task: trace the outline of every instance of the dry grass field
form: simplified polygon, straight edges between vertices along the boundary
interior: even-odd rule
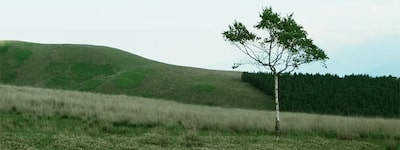
[[[395,146],[400,136],[399,119],[349,117],[282,112],[282,141],[276,144],[273,140],[274,118],[274,112],[270,111],[225,108],[185,104],[158,99],[151,99],[119,95],[107,95],[70,91],[0,85],[0,110],[2,114],[0,130],[4,133],[1,137],[4,145],[8,145],[11,141],[26,140],[32,142],[32,145],[36,145],[34,138],[48,138],[60,141],[90,145],[97,142],[113,147],[113,141],[120,141],[124,140],[133,141],[140,147],[146,145],[154,148],[159,147],[169,147],[182,146],[182,140],[189,140],[189,145],[196,147],[207,147],[213,149],[220,147],[227,149],[234,148],[241,149],[240,142],[244,145],[258,149],[277,146],[283,149],[291,149],[295,147],[323,148],[337,145],[339,149],[344,148],[378,148],[383,145]],[[71,126],[67,128],[59,124],[66,124]],[[83,140],[74,141],[74,136]],[[372,143],[366,142],[365,139],[372,139]],[[93,134],[96,136],[89,136],[83,133]],[[326,144],[319,145],[315,142],[321,142]],[[22,130],[32,134],[21,133]],[[138,136],[133,136],[128,133],[133,133]],[[202,143],[196,146],[196,141]],[[216,140],[222,142],[215,144]]]

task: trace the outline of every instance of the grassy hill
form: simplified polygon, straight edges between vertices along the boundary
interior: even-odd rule
[[[0,83],[4,84],[19,85],[25,85],[39,87],[96,92],[100,93],[133,95],[151,98],[159,98],[194,104],[228,107],[250,108],[261,109],[272,109],[272,99],[251,86],[247,83],[243,83],[240,78],[241,73],[237,72],[216,71],[170,65],[154,61],[120,50],[108,47],[87,45],[57,44],[41,44],[16,41],[0,41]]]
[[[273,135],[274,125],[274,112],[257,110],[224,108],[207,106],[184,104],[170,101],[149,99],[145,98],[119,95],[107,95],[70,91],[0,85],[0,149],[386,149],[400,149],[399,137],[400,137],[399,119],[366,118],[282,112],[282,130],[281,141],[276,142]]]

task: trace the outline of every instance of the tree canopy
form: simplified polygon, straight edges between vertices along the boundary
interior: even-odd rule
[[[324,62],[328,58],[324,51],[314,44],[312,39],[308,38],[307,33],[300,24],[296,23],[293,17],[293,13],[284,17],[281,16],[277,13],[273,12],[271,7],[266,7],[260,15],[261,20],[254,26],[257,30],[261,30],[262,36],[260,36],[248,30],[243,23],[236,21],[231,25],[229,25],[229,30],[222,33],[225,40],[229,41],[245,54],[249,56],[256,64],[261,66],[275,74],[279,74],[285,72],[291,72],[298,68],[301,64],[309,63],[315,61],[320,61]],[[236,64],[237,67],[242,64]]]
[[[390,76],[374,77],[366,75],[347,75],[343,77],[339,77],[338,75],[327,74],[323,75],[319,74],[307,74],[296,73],[292,74],[282,74],[280,77],[280,91],[279,95],[280,105],[280,109],[284,111],[329,114],[337,115],[354,116],[382,117],[393,118],[400,118],[400,78]],[[274,82],[274,76],[270,73],[242,73],[242,80],[249,83],[255,87],[263,91],[265,94],[273,96]]]

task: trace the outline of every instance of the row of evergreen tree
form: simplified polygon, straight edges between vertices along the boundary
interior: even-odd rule
[[[279,77],[279,90],[280,108],[282,111],[303,112],[329,114],[353,116],[387,117],[394,118],[400,117],[400,78],[389,76],[377,77],[373,77],[366,75],[349,75],[342,77],[335,75],[327,74],[323,75],[317,74],[284,74]],[[245,73],[242,74],[242,80],[250,83],[264,92],[269,95],[274,95],[274,77],[272,74],[260,73]]]

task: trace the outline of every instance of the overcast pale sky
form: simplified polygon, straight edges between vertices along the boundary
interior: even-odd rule
[[[389,75],[400,76],[400,0],[394,0],[304,0],[300,1],[266,0],[167,0],[46,0],[0,0],[0,40],[18,40],[42,43],[65,43],[103,45],[118,48],[151,59],[171,64],[221,70],[231,70],[232,63],[246,61],[247,57],[223,39],[221,34],[235,19],[251,27],[259,21],[258,15],[264,6],[272,6],[273,10],[283,15],[294,13],[295,20],[304,27],[316,44],[326,52],[330,58],[327,62],[328,69],[321,68],[321,64],[316,63],[301,66],[300,72],[320,73],[351,74]],[[257,68],[249,66],[245,66],[239,69],[253,71]]]

